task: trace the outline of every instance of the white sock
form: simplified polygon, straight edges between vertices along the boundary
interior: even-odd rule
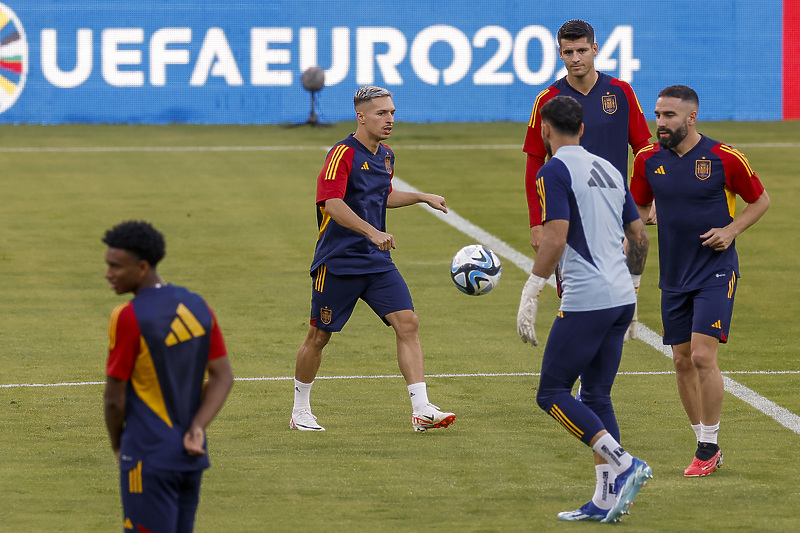
[[[697,440],[702,443],[707,443],[718,444],[718,435],[720,424],[719,422],[712,426],[703,425],[701,421],[700,427],[701,426],[700,434]]]
[[[298,412],[304,409],[310,411],[310,392],[314,382],[306,383],[301,382],[296,379],[294,381],[294,401],[293,412]]]
[[[418,412],[429,403],[427,392],[426,382],[419,382],[407,386],[412,405],[413,412]]]
[[[621,447],[621,445],[608,432],[604,436],[599,439],[592,448],[597,453],[604,457],[611,468],[616,475],[623,474],[632,464],[633,457]]]
[[[596,485],[595,492],[592,498],[594,505],[603,510],[608,510],[612,508],[616,501],[616,497],[613,493],[614,483],[616,475],[609,464],[600,464],[595,466],[596,470]]]
[[[695,433],[696,434],[697,442],[701,442],[701,428],[702,424],[691,424],[691,427]]]

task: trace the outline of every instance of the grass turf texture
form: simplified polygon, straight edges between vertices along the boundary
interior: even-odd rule
[[[237,377],[289,377],[307,325],[310,279],[307,274],[317,230],[313,207],[315,179],[325,157],[322,150],[37,152],[0,152],[4,178],[0,228],[0,384],[104,381],[108,314],[125,299],[112,294],[104,280],[102,232],[129,217],[150,220],[166,234],[168,252],[159,272],[168,280],[204,294],[219,316]],[[536,376],[429,378],[431,400],[459,415],[453,427],[421,434],[411,432],[409,403],[402,378],[317,381],[311,401],[326,433],[289,432],[290,381],[239,381],[209,435],[213,467],[205,475],[196,531],[371,531],[414,530],[521,531],[576,530],[587,526],[557,522],[555,513],[576,508],[589,499],[595,481],[589,450],[535,406]],[[726,465],[708,479],[683,479],[695,446],[675,389],[670,360],[640,341],[626,344],[621,372],[666,372],[654,375],[621,375],[613,392],[625,447],[650,463],[656,475],[619,527],[627,531],[797,531],[798,435],[726,393],[721,436]],[[1,531],[109,531],[121,527],[117,471],[102,422],[102,385],[0,389],[0,460]],[[767,188],[773,203],[765,218],[737,240],[742,270],[730,343],[719,351],[722,371],[798,371],[792,339],[798,336],[797,250],[796,170],[800,165],[800,149],[746,145],[799,140],[800,122],[786,123],[702,123],[700,131],[742,148]],[[514,327],[519,291],[527,275],[507,261],[499,288],[475,299],[459,293],[449,280],[448,265],[453,253],[473,240],[416,207],[390,211],[389,228],[399,244],[393,255],[415,298],[428,374],[538,372],[542,349],[520,344]],[[528,254],[527,214],[523,191],[524,158],[519,149],[460,149],[461,145],[522,145],[524,124],[399,124],[389,143],[397,152],[397,175],[419,189],[445,195],[452,210]],[[324,129],[264,127],[0,126],[0,147],[8,148],[299,146],[327,147],[352,131],[351,123]],[[349,325],[328,345],[320,376],[397,375],[393,334],[361,303]],[[732,378],[797,414],[800,410],[793,374],[730,374]],[[639,320],[660,332],[655,231],[651,228],[653,244],[640,295]],[[558,304],[552,288],[543,293],[537,333],[543,345]]]

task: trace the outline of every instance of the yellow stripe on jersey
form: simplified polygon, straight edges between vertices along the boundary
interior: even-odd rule
[[[138,397],[158,416],[172,429],[173,424],[167,411],[163,395],[158,379],[151,353],[143,337],[140,337],[140,352],[136,359],[131,377],[131,383]]]
[[[533,127],[535,122],[537,111],[539,108],[539,103],[542,98],[543,97],[550,92],[551,88],[547,88],[539,93],[535,101],[534,105],[529,122],[528,126]]]
[[[644,152],[653,150],[657,147],[656,146],[655,144],[652,144],[648,145],[639,150],[636,155],[637,155]]]
[[[638,107],[639,113],[643,115],[643,110],[639,102],[638,98],[631,88],[631,94]]]
[[[319,206],[320,211],[322,215],[322,219],[320,225],[318,236],[318,241],[322,236],[322,235],[331,219],[331,218],[325,211],[324,207]]]
[[[539,197],[539,201],[541,210],[541,220],[544,221],[546,220],[546,208],[545,189],[544,182],[543,178],[539,178],[536,182],[537,192]]]
[[[186,326],[194,337],[201,337],[207,333],[199,321],[182,302],[178,307],[176,313],[183,321]]]
[[[113,350],[116,344],[116,333],[119,316],[121,312],[130,302],[121,304],[114,309],[111,315],[109,326],[109,350]]]
[[[753,172],[746,157],[739,151],[729,146],[722,144],[718,145],[722,151],[734,156],[743,164],[749,176],[753,175]]]
[[[736,194],[730,189],[726,186],[724,189],[729,213],[731,218],[735,218],[736,204]]]
[[[578,438],[582,438],[584,432],[581,430],[573,423],[567,418],[557,405],[553,405],[550,411],[551,416],[552,416],[566,429]]]
[[[334,150],[331,156],[329,164],[326,173],[325,180],[331,180],[335,179],[338,167],[344,154],[345,154],[348,148],[346,145],[338,145]]]

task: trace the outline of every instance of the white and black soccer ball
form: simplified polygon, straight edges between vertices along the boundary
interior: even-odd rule
[[[476,296],[488,293],[499,283],[502,271],[500,260],[492,250],[480,244],[472,244],[464,247],[455,254],[451,263],[451,277],[457,288],[466,294]]]

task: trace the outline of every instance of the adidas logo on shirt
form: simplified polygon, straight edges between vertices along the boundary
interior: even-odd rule
[[[197,319],[185,305],[181,303],[176,310],[176,316],[171,324],[171,331],[165,339],[165,345],[170,346],[198,337],[205,335],[206,331]]]
[[[665,175],[665,170],[663,166],[664,165],[660,165],[654,172],[656,174]]]
[[[361,170],[369,170],[369,167],[367,162],[364,162],[364,163],[361,168]]]
[[[712,328],[721,329],[721,321],[719,320],[717,321],[711,325]]]

